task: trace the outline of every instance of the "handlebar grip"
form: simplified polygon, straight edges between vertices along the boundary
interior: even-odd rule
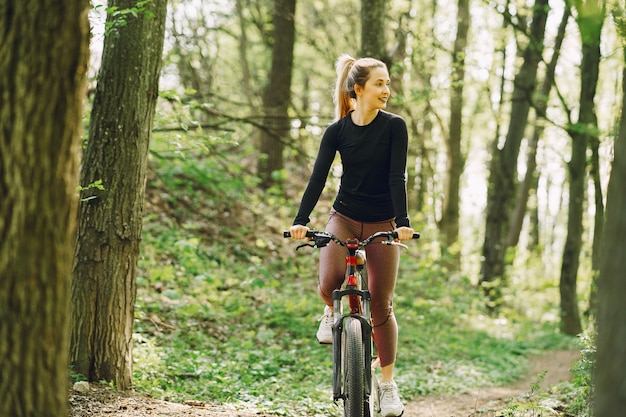
[[[313,238],[317,235],[315,235],[315,231],[309,230],[306,234],[306,238]],[[288,231],[283,231],[283,237],[286,238],[290,238],[291,236],[291,235],[290,231],[286,230]]]
[[[420,237],[420,233],[416,232],[414,232],[412,236],[412,239],[419,239]],[[393,233],[392,231],[392,237],[395,239],[399,238],[398,237],[398,233],[394,231]]]

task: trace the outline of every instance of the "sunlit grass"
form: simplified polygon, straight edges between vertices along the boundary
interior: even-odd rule
[[[218,245],[203,247],[205,254],[219,253],[218,257],[207,256],[203,261],[192,255],[198,251],[198,246],[187,244],[194,239],[171,230],[166,233],[175,243],[144,252],[169,254],[171,261],[155,265],[145,257],[141,263],[146,275],[140,278],[135,347],[135,387],[155,396],[175,401],[194,399],[211,402],[227,402],[285,415],[302,415],[302,407],[318,412],[337,413],[339,409],[331,402],[331,347],[318,345],[314,337],[321,306],[316,294],[315,257],[302,257],[287,262],[261,254],[256,245],[252,245],[252,252],[241,259]],[[527,323],[515,323],[487,316],[482,306],[480,295],[466,279],[451,281],[438,266],[419,265],[419,260],[404,256],[395,302],[395,309],[400,329],[397,375],[405,401],[419,395],[462,392],[474,387],[506,384],[522,376],[527,369],[527,356],[543,349],[560,347],[569,342],[553,329]],[[144,246],[161,245],[163,240],[146,236]],[[265,258],[262,264],[251,260],[255,257]]]

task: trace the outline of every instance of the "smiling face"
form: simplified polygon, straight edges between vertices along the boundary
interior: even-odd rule
[[[385,109],[390,95],[390,80],[388,72],[385,67],[377,67],[372,69],[367,80],[363,86],[355,84],[354,88],[357,98],[357,105],[370,109]]]

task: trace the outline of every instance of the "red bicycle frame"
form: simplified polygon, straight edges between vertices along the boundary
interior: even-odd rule
[[[346,240],[346,247],[349,253],[346,257],[347,287],[357,288],[358,284],[356,276],[357,264],[357,257],[356,253],[359,244],[358,240],[355,238]],[[362,314],[362,307],[359,295],[354,294],[349,294],[350,314]]]

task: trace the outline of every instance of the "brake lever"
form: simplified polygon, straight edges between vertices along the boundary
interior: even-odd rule
[[[311,240],[314,243],[308,243],[302,244],[296,247],[296,251],[301,248],[303,247],[320,248],[326,247],[331,240],[332,239],[328,236],[317,236]]]
[[[315,247],[318,248],[322,248],[328,245],[332,239],[330,236],[316,236],[315,240],[314,238],[315,244],[314,248]]]
[[[306,244],[302,244],[296,247],[296,251],[304,247],[309,247],[314,248],[316,247],[315,244],[310,244],[304,243]]]
[[[385,245],[398,246],[404,249],[408,249],[408,246],[400,242],[399,242],[392,240],[388,240],[380,242]]]

